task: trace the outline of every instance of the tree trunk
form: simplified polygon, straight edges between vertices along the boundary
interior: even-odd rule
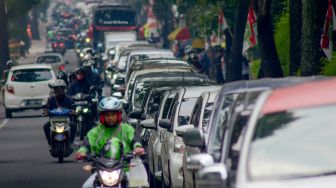
[[[257,11],[257,21],[258,39],[258,43],[260,51],[261,59],[262,60],[261,65],[263,72],[263,77],[283,77],[283,73],[280,62],[277,52],[274,37],[273,27],[272,23],[271,6],[272,0],[256,0],[255,7]]]
[[[9,54],[8,36],[7,25],[7,13],[6,9],[5,0],[0,0],[0,26],[1,24],[0,31],[0,70],[1,72],[4,70],[6,62],[10,59]]]
[[[32,18],[31,23],[32,39],[35,40],[40,40],[39,27],[39,23],[38,18],[39,20],[39,16],[36,5],[32,10]]]
[[[328,1],[304,0],[302,2],[302,27],[301,60],[301,76],[307,76],[316,75],[320,73],[321,68],[320,59],[323,55],[323,53],[320,46],[320,42],[321,36],[323,29],[324,21],[326,13]]]
[[[289,73],[292,77],[293,76],[297,75],[300,65],[301,59],[301,38],[302,18],[302,4],[301,0],[291,0],[290,3],[290,62]]]
[[[232,52],[231,57],[227,63],[227,77],[226,81],[232,81],[241,80],[242,78],[242,57],[243,43],[245,30],[246,26],[248,10],[250,4],[250,0],[240,0],[237,7],[236,18],[236,23],[234,29],[234,34],[232,48]]]

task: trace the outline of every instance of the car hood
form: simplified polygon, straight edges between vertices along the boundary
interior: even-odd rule
[[[290,187],[301,188],[335,188],[336,182],[336,175],[332,175],[330,176],[316,177],[310,178],[306,178],[291,180],[268,181],[264,181],[249,183],[245,185],[237,186],[239,188],[243,188],[241,187],[248,188],[286,188]]]

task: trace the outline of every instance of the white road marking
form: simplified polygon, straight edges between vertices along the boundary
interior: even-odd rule
[[[4,119],[4,120],[0,125],[0,130],[7,124],[8,120],[9,119]]]

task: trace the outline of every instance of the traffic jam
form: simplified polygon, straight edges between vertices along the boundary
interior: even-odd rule
[[[45,39],[46,43],[44,52],[34,55],[34,59],[28,65],[13,60],[7,61],[7,68],[1,81],[3,102],[5,118],[9,121],[25,120],[15,115],[24,111],[38,110],[38,116],[46,121],[38,127],[48,148],[47,159],[60,168],[71,161],[87,173],[81,183],[82,187],[170,187],[174,188],[231,187],[241,188],[254,187],[332,187],[336,185],[335,171],[336,157],[335,142],[336,128],[332,120],[336,110],[336,79],[322,76],[249,79],[231,82],[223,82],[220,77],[214,80],[211,71],[203,61],[205,42],[198,39],[189,39],[178,56],[174,48],[162,48],[162,42],[158,36],[150,31],[139,32],[137,10],[125,1],[59,1],[52,1],[49,8],[50,16],[46,24]],[[170,38],[186,37],[187,33],[180,29],[170,34]],[[70,53],[74,53],[74,60],[67,60]],[[224,56],[219,46],[218,59]],[[0,134],[8,129],[8,124]]]

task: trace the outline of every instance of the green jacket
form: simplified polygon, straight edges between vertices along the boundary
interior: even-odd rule
[[[121,128],[116,127],[108,128],[101,124],[99,124],[94,128],[87,133],[87,137],[82,147],[78,151],[78,152],[87,154],[88,153],[94,154],[98,156],[104,147],[107,141],[112,139],[112,147],[115,147],[117,149],[117,153],[110,154],[112,158],[119,159],[120,155],[119,144],[114,141],[119,140],[123,142],[124,148],[124,153],[128,153],[133,151],[133,149],[138,147],[142,147],[141,142],[142,141],[135,136],[135,129],[130,125],[126,123],[124,123],[118,126],[121,126]]]

